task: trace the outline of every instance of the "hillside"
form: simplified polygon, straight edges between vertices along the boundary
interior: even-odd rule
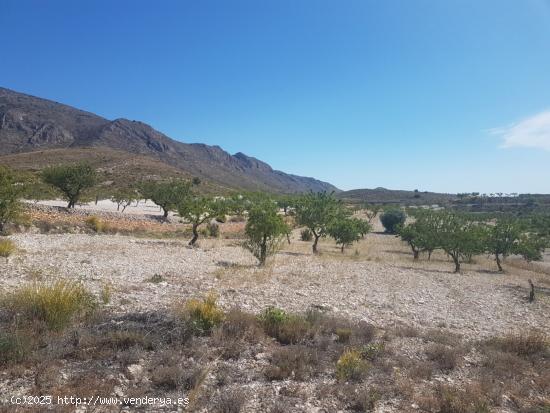
[[[185,143],[174,140],[142,122],[123,119],[109,120],[88,112],[55,102],[0,88],[0,163],[17,166],[30,160],[45,164],[44,159],[48,159],[47,164],[87,159],[91,151],[81,152],[85,148],[101,149],[103,153],[115,151],[117,160],[127,155],[129,161],[139,155],[161,163],[191,176],[196,176],[215,185],[250,190],[264,190],[283,193],[289,193],[311,191],[339,191],[333,185],[312,178],[293,175],[272,169],[268,164],[239,152],[233,156],[219,147],[195,143]],[[37,151],[42,151],[43,160],[37,160],[38,156],[29,157],[29,153],[33,154]]]
[[[447,204],[457,199],[457,195],[442,193],[400,190],[395,190],[379,187],[374,189],[357,189],[339,192],[337,196],[342,199],[352,202],[362,202],[388,204],[417,205]]]

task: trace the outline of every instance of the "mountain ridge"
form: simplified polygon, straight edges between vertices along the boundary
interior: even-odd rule
[[[232,155],[216,145],[213,146],[201,143],[185,143],[171,138],[143,122],[121,118],[112,120],[57,102],[17,92],[0,86],[0,163],[3,156],[55,149],[105,148],[151,157],[194,176],[228,187],[250,190],[265,190],[273,192],[290,193],[313,191],[340,191],[329,183],[312,178],[295,175],[276,170],[263,161],[240,152]]]

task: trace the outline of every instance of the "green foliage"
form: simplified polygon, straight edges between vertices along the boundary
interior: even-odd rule
[[[361,239],[362,235],[367,232],[370,227],[368,222],[355,218],[345,216],[341,216],[332,221],[328,228],[328,234],[335,239],[337,245],[341,245],[341,251],[344,252],[344,248]]]
[[[149,181],[143,182],[140,186],[140,191],[145,198],[150,199],[156,204],[162,208],[164,218],[166,219],[170,210],[176,209],[184,201],[191,195],[191,184],[189,181],[178,179],[173,179],[166,181]]]
[[[312,233],[314,237],[314,242],[312,248],[314,253],[318,253],[317,246],[319,238],[327,236],[329,227],[333,220],[341,214],[343,209],[342,203],[334,197],[333,193],[320,192],[318,193],[310,193],[297,198],[295,207],[296,211],[296,220],[297,224],[308,228]]]
[[[112,193],[111,200],[117,204],[117,211],[120,211],[121,206],[123,213],[127,207],[133,202],[137,201],[138,197],[138,194],[136,190],[131,188],[118,188]]]
[[[21,206],[19,199],[23,188],[17,182],[12,172],[4,167],[0,166],[0,235],[4,234],[5,225],[16,220],[20,214]]]
[[[519,220],[510,217],[496,219],[493,225],[487,225],[486,248],[487,253],[494,255],[499,271],[503,270],[501,264],[501,257],[504,258],[512,254],[517,254],[522,255],[528,261],[542,259],[542,251],[544,248],[544,244],[543,240],[535,236],[531,236],[527,233],[525,228]]]
[[[3,240],[0,240],[0,257],[6,258],[13,254],[16,250],[16,246],[15,245],[11,240],[7,239]]]
[[[189,195],[180,201],[177,206],[179,216],[192,224],[192,228],[193,236],[188,245],[195,245],[196,242],[199,236],[198,229],[200,225],[207,221],[224,214],[227,208],[226,202],[222,199],[211,198],[207,197],[200,197]]]
[[[384,211],[380,216],[380,220],[385,229],[386,233],[395,234],[398,230],[405,222],[406,218],[406,214],[400,209],[396,208],[391,208]]]
[[[68,208],[73,208],[82,195],[83,191],[94,186],[97,180],[95,171],[90,165],[83,163],[78,164],[53,166],[47,168],[42,171],[42,177],[44,181],[61,191],[68,201]]]
[[[82,284],[74,282],[61,280],[51,284],[34,284],[25,286],[3,298],[0,306],[15,314],[18,314],[28,320],[44,321],[51,330],[61,330],[77,317],[82,317],[90,314],[96,307],[96,299],[89,293],[88,293]]]
[[[438,221],[437,232],[435,235],[437,243],[452,259],[455,265],[455,272],[460,272],[460,261],[468,260],[474,255],[484,252],[486,235],[485,227],[468,216],[448,211],[438,211],[433,213]]]
[[[272,255],[279,249],[282,239],[289,232],[289,228],[282,218],[278,213],[278,209],[276,203],[269,199],[265,199],[253,205],[249,210],[248,219],[245,229],[245,234],[247,239],[243,246],[250,251],[259,261],[260,266],[264,265],[268,256]]]
[[[366,216],[367,216],[368,221],[369,225],[372,221],[379,213],[382,209],[382,205],[371,204],[365,203],[362,207]]]
[[[412,250],[414,259],[418,259],[420,252],[428,252],[428,257],[430,258],[433,251],[439,247],[439,243],[437,236],[439,231],[438,226],[440,221],[437,214],[432,211],[426,210],[411,210],[410,214],[414,216],[415,220],[413,223],[398,228],[398,232],[402,240],[408,243]]]

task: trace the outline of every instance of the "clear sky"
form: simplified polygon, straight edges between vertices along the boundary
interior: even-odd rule
[[[119,117],[141,120],[180,141],[216,144],[232,153],[240,151],[268,162],[276,169],[326,180],[343,189],[377,187],[455,192],[550,192],[550,0],[314,0],[86,1],[0,0],[0,86],[66,103],[113,119]]]

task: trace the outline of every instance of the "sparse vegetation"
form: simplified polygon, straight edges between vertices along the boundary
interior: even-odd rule
[[[368,362],[363,359],[361,352],[355,349],[348,349],[339,357],[336,367],[336,375],[338,379],[346,381],[350,380],[354,381],[361,380],[366,374],[369,368]]]
[[[204,197],[198,197],[190,195],[183,198],[177,205],[178,212],[181,217],[191,223],[193,236],[188,245],[194,246],[199,237],[198,229],[201,224],[216,217],[224,214],[226,210],[226,204],[223,199],[219,199]]]
[[[217,303],[217,297],[211,293],[202,299],[192,299],[186,302],[182,305],[176,305],[175,311],[178,316],[188,323],[192,330],[199,334],[210,334],[213,328],[219,325],[224,319],[225,315],[222,309],[220,309]]]
[[[190,196],[192,184],[185,180],[172,179],[168,181],[147,181],[142,183],[140,187],[140,192],[145,198],[150,199],[162,209],[164,219],[167,219],[169,212],[176,209],[184,201]]]

